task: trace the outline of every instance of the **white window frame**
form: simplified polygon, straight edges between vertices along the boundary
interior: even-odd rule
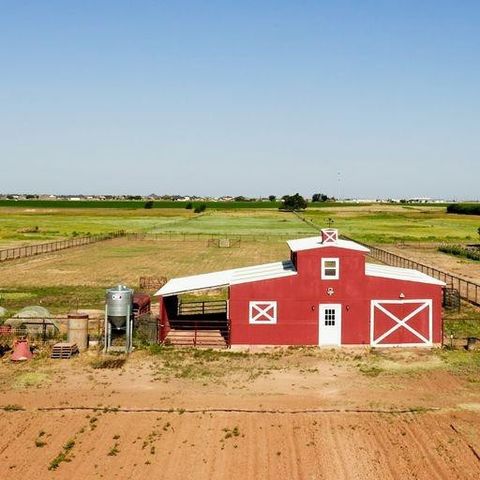
[[[322,258],[321,261],[321,279],[324,280],[337,280],[339,279],[340,267],[340,262],[339,258],[335,258],[331,257],[333,258]],[[331,261],[335,262],[335,265],[336,273],[334,276],[328,275],[325,274],[325,270],[333,268],[334,267],[326,267],[326,262],[328,262]]]
[[[277,323],[277,301],[249,301],[249,324],[258,325],[271,325]],[[259,319],[260,317],[264,317],[263,319]]]

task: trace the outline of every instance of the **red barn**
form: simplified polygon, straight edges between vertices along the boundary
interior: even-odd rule
[[[195,343],[215,331],[223,336],[227,344],[236,345],[361,345],[384,346],[431,346],[442,342],[442,289],[445,283],[415,270],[366,263],[367,248],[354,242],[340,239],[335,229],[324,229],[321,236],[288,241],[291,253],[291,260],[182,278],[172,279],[159,290],[161,310],[161,340],[177,338],[179,330],[187,343]],[[228,287],[228,297],[224,311],[209,311],[209,302],[202,302],[201,311],[188,310],[177,300],[180,294],[205,289]]]

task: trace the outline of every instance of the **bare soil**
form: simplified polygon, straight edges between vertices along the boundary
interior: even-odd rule
[[[38,359],[28,364],[12,365],[5,358],[0,364],[0,464],[0,478],[24,476],[61,479],[117,478],[122,479],[255,479],[260,478],[291,479],[477,479],[480,475],[480,385],[477,374],[453,372],[438,353],[426,351],[392,351],[376,354],[363,350],[278,349],[254,354],[196,354],[190,351],[169,351],[168,356],[135,352],[121,369],[93,369],[90,362],[96,357],[91,352],[70,361]]]

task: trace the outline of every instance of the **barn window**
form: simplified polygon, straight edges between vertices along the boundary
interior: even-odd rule
[[[324,325],[327,326],[335,326],[336,314],[336,310],[334,309],[326,308],[324,312]]]
[[[339,258],[322,258],[321,263],[321,278],[325,280],[332,280],[339,279]]]
[[[277,301],[249,301],[249,324],[277,324]]]

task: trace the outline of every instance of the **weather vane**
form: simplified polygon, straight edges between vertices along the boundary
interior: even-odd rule
[[[334,222],[334,221],[330,216],[327,220],[328,226],[330,229],[333,226]]]

